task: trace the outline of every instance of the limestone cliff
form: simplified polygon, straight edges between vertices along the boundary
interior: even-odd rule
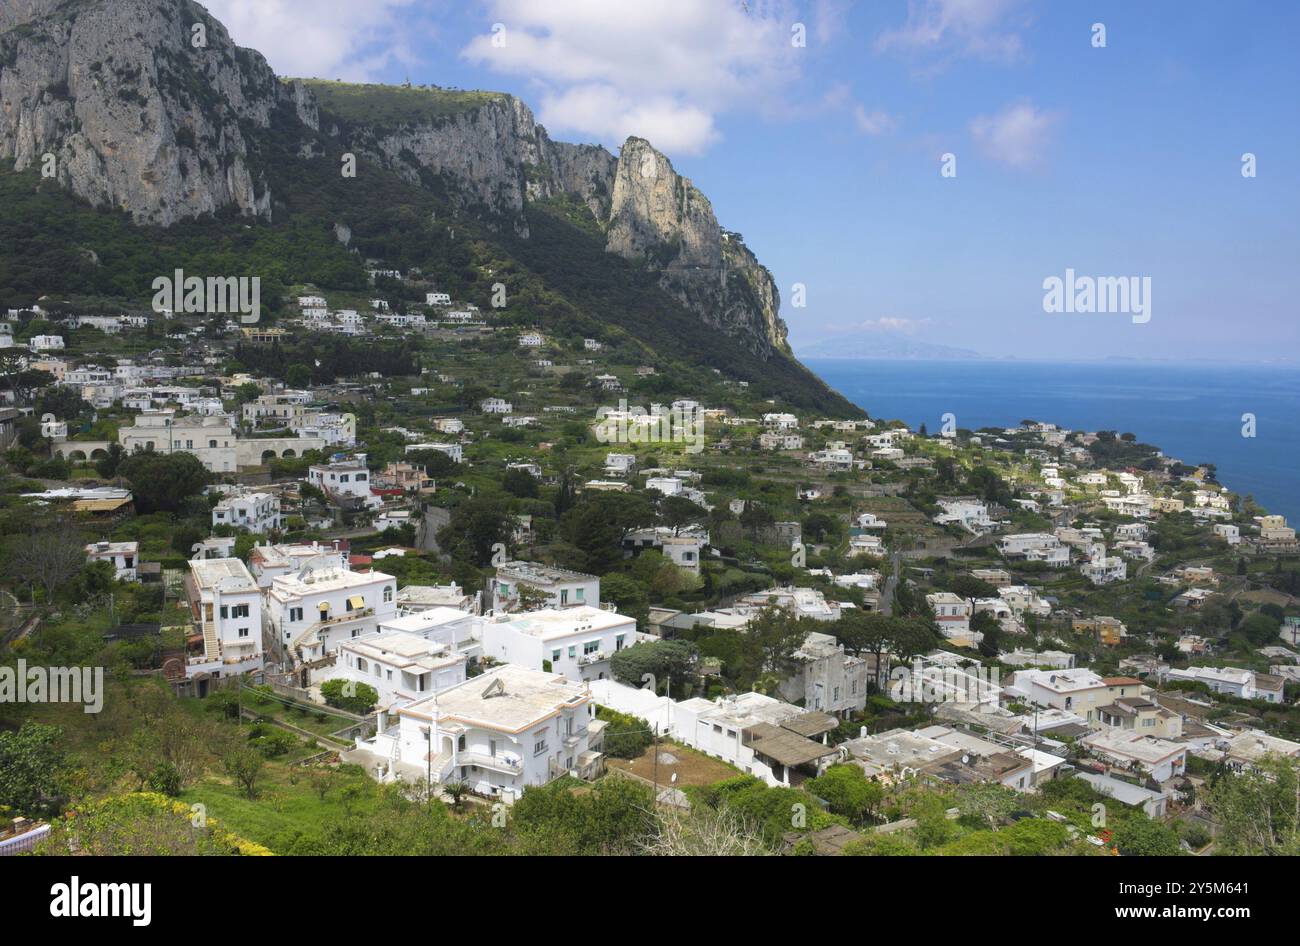
[[[235,205],[242,213],[270,216],[270,197],[262,180],[250,167],[247,134],[268,126],[281,98],[293,99],[292,90],[280,83],[260,54],[236,47],[222,25],[189,0],[115,0],[106,3],[87,0],[7,0],[0,24],[0,157],[10,160],[18,171],[33,165],[50,168],[61,183],[95,205],[108,204],[129,211],[139,222],[165,224]]]
[[[164,225],[230,208],[269,219],[273,200],[258,160],[261,136],[297,137],[302,161],[320,155],[319,140],[328,135],[343,149],[382,165],[488,224],[528,237],[528,202],[566,196],[582,201],[606,235],[606,250],[657,272],[660,285],[700,317],[760,357],[789,351],[775,282],[736,235],[722,231],[708,199],[643,138],[629,138],[616,157],[600,146],[553,142],[524,102],[508,94],[278,79],[260,54],[235,46],[225,28],[192,0],[4,0],[0,10],[0,157],[18,170],[52,163],[59,183],[94,204],[127,210],[137,222]]]

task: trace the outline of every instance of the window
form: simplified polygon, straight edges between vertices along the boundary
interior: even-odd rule
[[[620,634],[616,636],[615,641],[615,647],[616,651],[623,649],[624,645],[625,635]]]
[[[246,618],[250,616],[250,609],[248,604],[241,604],[233,607],[232,609],[231,616],[237,618]]]
[[[303,609],[300,607],[295,607],[290,609],[289,616],[289,620],[292,622],[300,622],[303,618]]]
[[[385,586],[383,594],[383,599],[385,603],[389,603],[393,602],[394,592],[393,586]]]
[[[574,659],[576,656],[576,646],[568,646],[568,655],[569,659]]]
[[[229,607],[224,605],[220,607],[220,616],[223,620],[229,618]]]
[[[576,600],[580,603],[584,602],[585,594],[585,589],[579,588],[575,590],[575,594]]]
[[[600,642],[599,640],[589,641],[583,643],[583,651],[584,655],[591,654],[599,650]]]
[[[538,755],[547,751],[547,743],[545,737],[541,737],[535,741],[534,748],[534,755]]]
[[[217,440],[210,440],[208,444],[209,448],[213,449],[217,448]]]
[[[722,734],[722,727],[717,724],[713,724],[712,728],[715,734]]]
[[[552,652],[552,664],[557,663],[561,659],[561,655],[562,651],[559,649],[554,649]]]
[[[247,638],[249,635],[249,629],[245,627],[246,628],[238,628],[238,638]]]
[[[562,606],[568,604],[568,589],[561,589],[560,594],[560,603]]]

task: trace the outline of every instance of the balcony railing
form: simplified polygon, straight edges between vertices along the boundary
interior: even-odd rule
[[[485,753],[461,751],[457,753],[454,761],[454,765],[472,765],[517,775],[522,774],[523,770],[523,764],[521,760],[503,756],[493,756]]]

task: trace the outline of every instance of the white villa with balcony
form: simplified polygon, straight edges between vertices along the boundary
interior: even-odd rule
[[[505,665],[396,710],[396,724],[380,714],[380,732],[343,757],[361,765],[382,781],[428,782],[436,786],[458,781],[477,794],[514,802],[528,786],[541,786],[569,773],[590,778],[599,773],[603,756],[594,746],[600,745],[605,724],[595,719],[595,704],[585,688],[558,675],[514,665]]]
[[[275,578],[266,592],[267,621],[277,648],[306,661],[313,660],[338,649],[339,643],[376,631],[379,621],[396,617],[396,578],[381,572],[354,572],[314,559],[298,573]]]

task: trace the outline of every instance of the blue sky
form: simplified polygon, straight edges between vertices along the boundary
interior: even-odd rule
[[[498,89],[523,97],[556,139],[618,145],[628,133],[648,138],[711,198],[722,225],[741,232],[780,285],[794,346],[830,336],[898,337],[1029,359],[1113,357],[1300,361],[1300,312],[1294,283],[1300,265],[1300,59],[1294,53],[1300,6],[1282,0],[1099,2],[1031,0],[807,0],[655,0],[494,0],[466,5],[419,0],[377,0],[365,7],[342,0],[213,0],[208,5],[241,43],[262,50],[280,74]],[[1151,276],[1151,320],[1137,325],[1125,314],[1044,313],[1042,281],[1068,268],[1086,276]],[[789,305],[794,282],[807,286],[806,308]],[[956,178],[939,175],[944,153],[956,155]],[[1241,176],[1245,152],[1256,155],[1257,177]],[[1105,24],[1106,48],[1093,47],[1093,23]],[[792,46],[795,24],[803,24],[807,45]]]

